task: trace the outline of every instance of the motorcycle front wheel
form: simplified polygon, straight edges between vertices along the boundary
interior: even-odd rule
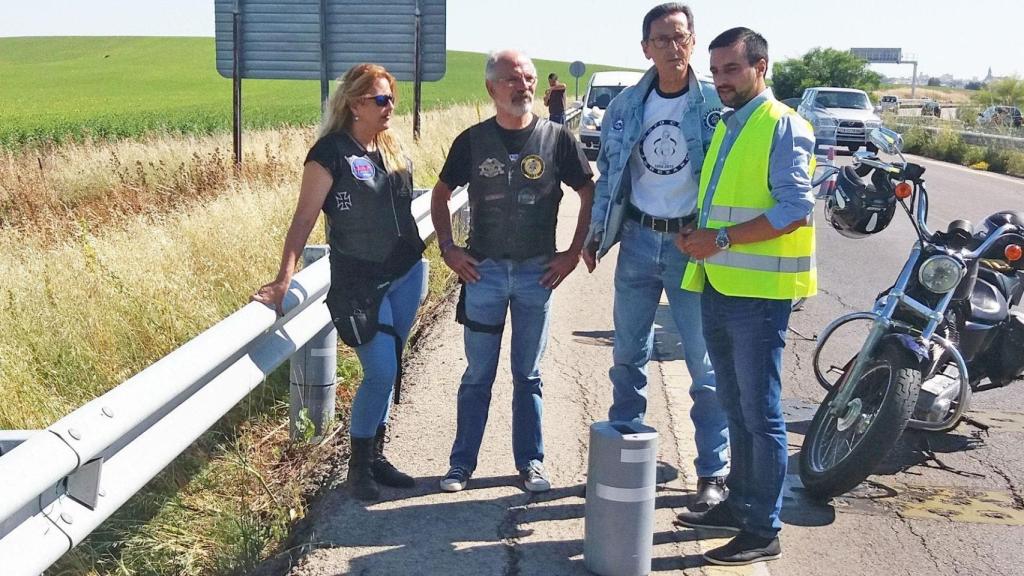
[[[813,496],[830,497],[845,493],[863,481],[890,452],[903,432],[914,408],[921,383],[921,374],[915,356],[893,341],[882,341],[858,381],[852,384],[842,381],[831,389],[815,414],[805,437],[800,453],[800,475],[804,486]],[[829,403],[846,385],[856,385],[855,390],[846,408],[836,415],[830,413]]]

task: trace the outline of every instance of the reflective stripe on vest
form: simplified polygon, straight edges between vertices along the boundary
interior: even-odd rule
[[[764,255],[740,253],[726,249],[706,259],[705,263],[736,268],[742,268],[756,271],[794,273],[801,272],[807,272],[815,268],[815,256],[799,257],[780,257]]]
[[[789,233],[773,239],[749,244],[736,245],[701,262],[691,262],[687,267],[681,288],[701,292],[708,277],[719,292],[731,296],[776,299],[792,299],[813,295],[817,290],[814,226],[812,222]],[[763,214],[776,204],[769,187],[769,169],[771,149],[778,121],[783,115],[792,113],[789,108],[772,99],[760,105],[745,123],[724,162],[710,205],[702,219],[707,228],[716,229],[752,220]],[[717,126],[707,157],[718,159],[726,131],[725,121]],[[698,207],[703,210],[713,170],[707,169],[702,172],[698,201]],[[810,172],[814,169],[812,157]],[[794,122],[804,120],[794,117]]]

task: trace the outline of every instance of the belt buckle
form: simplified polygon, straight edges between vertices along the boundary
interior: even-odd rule
[[[668,219],[658,218],[652,217],[652,229],[657,232],[667,233],[668,231],[669,223]],[[660,222],[663,226],[658,226]]]

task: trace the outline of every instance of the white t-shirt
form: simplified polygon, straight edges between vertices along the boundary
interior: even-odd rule
[[[695,212],[696,208],[699,182],[694,179],[689,163],[688,146],[680,124],[689,96],[689,91],[666,98],[653,89],[645,102],[643,114],[644,131],[640,140],[630,157],[630,168],[632,188],[631,203],[643,212],[656,217],[667,218],[686,216]]]

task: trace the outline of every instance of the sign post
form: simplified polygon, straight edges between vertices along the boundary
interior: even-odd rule
[[[870,63],[913,64],[911,94],[911,98],[915,97],[917,77],[917,60],[904,60],[901,48],[851,48],[850,53]]]
[[[575,77],[576,80],[575,85],[575,99],[579,101],[579,78],[584,74],[586,69],[584,63],[580,61],[575,61],[570,64],[569,70],[571,75]]]
[[[216,68],[221,75],[234,80],[235,115],[235,159],[241,163],[241,78],[319,80],[321,84],[321,107],[328,97],[330,80],[339,76],[356,64],[370,62],[382,65],[399,81],[436,81],[444,77],[446,66],[446,0],[382,0],[370,3],[363,0],[215,0]]]

